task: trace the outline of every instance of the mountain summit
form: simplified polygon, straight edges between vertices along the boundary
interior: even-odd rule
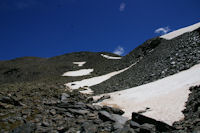
[[[193,25],[183,28],[161,36],[150,39],[146,41],[125,56],[119,56],[115,54],[104,52],[76,52],[50,58],[27,57],[17,58],[12,60],[0,61],[0,132],[37,132],[96,133],[110,132],[117,133],[140,132],[138,133],[170,132],[199,132],[200,103],[200,22]]]

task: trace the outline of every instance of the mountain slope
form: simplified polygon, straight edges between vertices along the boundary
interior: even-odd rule
[[[168,76],[176,73],[180,71],[188,69],[194,65],[200,63],[200,27],[194,31],[189,32],[170,40],[167,40],[159,38],[155,38],[147,41],[143,44],[131,52],[122,59],[122,63],[126,64],[130,64],[135,61],[140,60],[135,66],[124,72],[102,83],[92,87],[90,87],[94,90],[95,94],[100,94],[106,92],[111,92],[125,89],[133,87],[154,81]],[[104,90],[100,89],[97,88],[104,88]]]
[[[57,56],[52,58],[45,58],[27,57],[19,58],[8,61],[4,61],[0,62],[0,84],[9,83],[21,82],[44,81],[48,81],[50,80],[55,83],[54,81],[61,82],[64,84],[64,82],[67,82],[75,80],[84,79],[84,78],[99,75],[104,74],[112,70],[118,69],[111,65],[116,63],[120,61],[117,61],[109,60],[99,55],[103,53],[82,52],[78,52],[80,53],[76,53],[66,54],[61,56]],[[66,72],[68,71],[75,70],[79,70],[80,68],[82,69],[86,69],[95,68],[95,70],[92,74],[88,76],[76,77],[75,78],[71,77],[62,77],[61,75]],[[79,61],[84,61],[87,63],[80,67],[77,65],[72,63],[74,62],[78,62]],[[103,54],[113,55],[115,54],[105,53]],[[99,65],[101,62],[102,66]]]
[[[113,107],[117,106],[117,107],[121,109],[125,112],[124,116],[131,118],[131,114],[132,112],[136,112],[143,111],[143,115],[153,118],[157,120],[162,121],[171,125],[176,121],[178,121],[184,118],[183,115],[182,110],[184,110],[185,104],[188,98],[189,93],[189,88],[193,86],[200,85],[200,64],[199,64],[187,70],[178,73],[159,80],[150,83],[135,87],[120,91],[118,91],[110,93],[102,94],[105,95],[109,95],[110,97],[111,98],[105,100],[100,103],[97,104],[100,105],[107,105]],[[188,80],[188,77],[192,77],[190,78]],[[100,96],[96,97],[97,98]]]
[[[200,125],[199,116],[200,95],[199,90],[200,79],[199,75],[200,53],[200,23],[175,31],[166,35],[148,40],[125,56],[121,57],[111,53],[101,52],[96,53],[90,52],[80,52],[67,54],[50,58],[27,57],[19,58],[7,61],[0,61],[0,132],[64,132],[73,133],[77,132],[84,133],[108,132],[119,133],[124,133],[131,132],[136,133],[153,132],[196,132],[200,131],[198,127]],[[95,104],[105,105],[107,106],[99,106]],[[123,116],[129,116],[129,120]],[[185,101],[187,107],[184,109]],[[191,91],[189,96],[189,86]],[[97,95],[95,100],[93,95]],[[198,85],[195,87],[190,87],[194,85]]]

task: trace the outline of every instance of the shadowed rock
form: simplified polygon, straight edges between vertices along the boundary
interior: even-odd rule
[[[137,113],[134,113],[133,111],[132,116],[132,121],[134,121],[141,125],[146,123],[155,125],[156,129],[157,130],[161,132],[165,131],[163,132],[175,130],[175,128],[163,122],[159,121],[153,119]]]

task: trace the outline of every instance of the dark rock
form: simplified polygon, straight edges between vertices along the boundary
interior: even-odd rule
[[[192,133],[200,133],[200,127],[197,127],[197,129],[196,127]]]
[[[155,120],[151,118],[144,116],[140,114],[136,113],[133,112],[132,115],[132,121],[134,121],[141,125],[146,123],[150,124],[155,125],[156,129],[157,130],[161,132],[163,132],[175,130],[175,128],[163,122]]]
[[[55,109],[51,109],[49,112],[51,113],[49,114],[55,115],[56,114],[56,110]]]
[[[13,105],[8,104],[4,103],[1,103],[0,101],[0,109],[9,109],[13,108]]]
[[[67,108],[71,105],[68,103],[62,103],[64,102],[57,104],[56,106],[60,108]]]
[[[200,98],[199,100],[200,94],[200,86],[195,86],[190,88],[191,93],[189,95],[188,101],[186,103],[186,108],[182,111],[185,117],[183,120],[179,121],[174,123],[173,126],[177,128],[179,130],[183,132],[197,132],[199,130],[200,122],[200,112],[199,108]]]
[[[100,119],[104,121],[113,121],[114,123],[114,120],[111,115],[111,114],[106,111],[100,111],[98,114]]]
[[[123,128],[118,130],[113,133],[137,133],[134,131],[135,130],[129,127],[125,127]]]
[[[104,95],[98,99],[95,101],[94,102],[96,103],[104,101],[102,100],[110,99],[110,96],[108,95]]]
[[[141,127],[141,125],[133,121],[130,121],[130,127],[133,127],[131,128],[136,129]]]
[[[27,124],[24,124],[12,130],[11,133],[31,133],[35,130],[36,126],[34,124],[30,123],[25,123]]]
[[[111,114],[105,111],[100,111],[99,114],[99,118],[104,121],[111,121],[122,124],[122,125],[125,124],[128,119],[127,118],[117,114]]]
[[[117,114],[121,115],[124,114],[124,111],[120,109],[116,108],[113,108],[108,106],[104,106],[103,105],[102,110],[104,110],[110,113]]]
[[[68,105],[68,108],[77,109],[85,109],[86,107],[86,105],[80,102],[78,103],[77,103],[74,105]]]
[[[50,123],[46,120],[44,120],[41,125],[45,127],[49,127],[50,125]]]
[[[89,121],[90,120],[94,120],[97,119],[97,115],[92,113],[89,113],[88,116]]]
[[[11,97],[10,97],[2,96],[4,97],[0,97],[0,102],[13,105],[16,106],[21,106],[20,102],[16,100]]]
[[[140,128],[141,133],[142,132],[146,132],[144,131],[152,133],[156,132],[156,130],[155,125],[150,124],[146,123],[144,124],[142,124]]]
[[[60,114],[64,114],[67,110],[68,109],[56,107],[52,107],[56,110],[56,113]]]
[[[97,127],[97,126],[92,123],[86,122],[84,122],[81,127],[81,133],[96,133],[98,128]]]

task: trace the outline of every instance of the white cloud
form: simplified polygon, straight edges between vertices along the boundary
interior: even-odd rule
[[[164,34],[168,33],[171,29],[167,26],[168,27],[162,27],[155,30],[154,32],[160,34]]]
[[[126,5],[123,1],[120,5],[119,10],[121,12],[125,10]]]
[[[115,54],[120,55],[124,54],[125,51],[123,47],[119,46],[112,52]]]

